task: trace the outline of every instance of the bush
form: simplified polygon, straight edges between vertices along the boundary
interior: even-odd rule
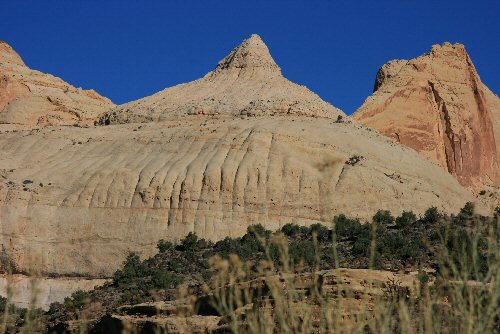
[[[260,224],[258,224],[254,225],[248,226],[247,231],[247,235],[249,235],[253,237],[262,238],[269,238],[271,234],[271,231],[267,230]]]
[[[407,241],[398,233],[397,234],[393,233],[387,233],[377,239],[377,248],[381,253],[382,255],[392,257],[396,257],[399,251],[406,245]]]
[[[461,209],[459,214],[461,217],[468,218],[472,217],[474,213],[474,204],[471,202],[467,202],[462,209]]]
[[[197,235],[193,232],[189,232],[187,236],[181,241],[180,245],[178,245],[178,249],[182,251],[193,251],[197,249],[198,239]]]
[[[394,218],[388,210],[379,210],[373,217],[373,222],[383,225],[391,225],[393,222],[394,224]]]
[[[8,303],[7,302],[7,298],[6,298],[2,296],[0,296],[0,313],[4,313],[6,309]]]
[[[488,242],[488,238],[492,236],[487,234],[489,232],[478,230],[480,231],[471,232],[463,227],[458,227],[453,229],[449,229],[445,241],[445,246],[447,249],[447,261],[444,261],[446,266],[451,268],[454,267],[466,277],[473,279],[484,279],[483,275],[489,271],[488,256],[492,256],[488,252],[488,248],[492,246]]]
[[[149,269],[147,265],[142,262],[139,257],[136,253],[130,253],[124,263],[123,269],[116,271],[114,275],[113,280],[114,284],[118,286],[122,286],[133,283],[138,278],[147,276],[149,273]]]
[[[244,259],[249,259],[256,256],[264,251],[264,248],[260,241],[252,234],[246,234],[241,238],[233,238],[227,237],[223,240],[219,241],[214,245],[215,252],[223,257],[226,257],[230,254],[235,254]]]
[[[72,297],[67,297],[64,299],[64,303],[65,307],[66,307],[72,311],[82,310],[84,306],[88,304],[90,300],[90,293],[82,290],[77,290],[70,296]]]
[[[216,242],[214,247],[216,251],[216,252],[222,255],[237,254],[238,250],[241,245],[241,239],[237,238],[235,239],[228,237],[227,237],[222,240]]]
[[[306,238],[310,235],[310,229],[306,226],[299,226],[299,229],[301,237]]]
[[[416,215],[411,211],[404,211],[401,215],[396,218],[396,227],[400,229],[408,227],[415,223],[417,219]]]
[[[338,237],[345,238],[354,238],[361,232],[362,226],[358,220],[354,219],[350,219],[342,214],[338,216],[335,216],[333,220],[334,224],[335,232]]]
[[[160,253],[164,253],[170,250],[174,247],[172,243],[168,241],[162,239],[160,240],[159,240],[157,244],[157,248],[158,248]]]
[[[121,298],[120,302],[123,303],[137,304],[143,301],[145,297],[145,292],[142,290],[138,288],[130,288],[123,292]]]
[[[286,236],[288,237],[292,237],[296,236],[300,233],[300,229],[298,225],[288,223],[290,224],[285,224],[281,229],[282,233]]]
[[[329,229],[324,226],[324,225],[318,223],[316,224],[311,225],[310,229],[310,233],[311,235],[316,234],[316,239],[317,237],[318,242],[326,242],[330,240],[331,238]]]
[[[436,207],[432,207],[428,209],[427,209],[422,219],[421,219],[423,223],[428,224],[432,224],[437,223],[442,216]]]
[[[313,266],[315,262],[315,255],[317,252],[314,245],[312,241],[306,240],[302,240],[300,241],[294,241],[290,243],[289,248],[289,255],[292,263],[296,264],[303,260],[305,264],[309,266]]]
[[[371,235],[371,231],[370,230],[371,226],[367,225],[367,228],[365,228],[361,229],[359,234],[357,236],[352,248],[352,252],[354,255],[358,255],[367,257],[370,256]]]
[[[152,277],[152,281],[154,288],[159,289],[169,289],[177,287],[182,281],[182,277],[174,272],[170,271],[161,268],[154,271]]]

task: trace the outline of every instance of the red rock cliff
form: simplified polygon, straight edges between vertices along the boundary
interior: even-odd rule
[[[412,60],[394,60],[384,65],[377,74],[374,92],[354,115],[357,120],[366,125],[374,128],[389,137],[420,152],[425,157],[436,162],[458,179],[461,184],[473,190],[478,191],[486,186],[499,184],[499,170],[500,144],[495,137],[500,138],[500,127],[497,121],[500,110],[500,100],[482,82],[464,46],[460,44],[446,43],[442,45],[434,45],[429,53]]]

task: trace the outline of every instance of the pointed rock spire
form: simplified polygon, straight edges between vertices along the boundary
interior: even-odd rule
[[[233,50],[221,61],[215,69],[203,78],[187,83],[168,88],[151,96],[125,104],[105,114],[99,119],[100,124],[114,124],[126,122],[143,122],[162,121],[170,119],[178,119],[187,115],[202,115],[211,116],[216,115],[248,117],[266,117],[270,115],[288,115],[331,118],[336,120],[339,115],[346,116],[343,112],[325,101],[306,87],[295,84],[284,77],[279,66],[275,62],[270,53],[268,48],[258,35],[253,35]]]
[[[19,65],[23,66],[25,65],[22,59],[19,55],[9,44],[4,41],[0,40],[0,62],[3,63],[10,63]]]
[[[210,76],[217,76],[219,73],[230,70],[235,70],[239,71],[248,69],[261,71],[268,74],[281,75],[281,68],[276,63],[270,53],[268,48],[259,35],[254,34],[245,40],[237,47],[230,52],[230,54],[220,61],[218,65],[214,71],[210,73]]]

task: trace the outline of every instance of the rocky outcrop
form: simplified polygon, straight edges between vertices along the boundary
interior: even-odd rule
[[[378,209],[389,209],[395,214],[411,209],[419,215],[432,205],[445,212],[455,212],[473,197],[453,177],[412,150],[358,124],[335,121],[341,112],[306,89],[284,79],[260,38],[253,36],[236,49],[212,72],[203,79],[175,87],[117,109],[106,118],[111,125],[84,128],[63,127],[0,133],[0,236],[4,257],[18,270],[64,275],[109,276],[118,268],[130,250],[145,256],[155,254],[158,239],[178,240],[191,231],[204,238],[215,240],[243,234],[249,225],[259,223],[270,229],[276,229],[288,223],[307,225],[318,223],[330,224],[333,215],[340,213],[369,220]],[[300,112],[277,111],[274,107],[279,100],[296,102]],[[259,101],[262,112],[253,117],[242,116],[241,110],[250,106],[252,101]],[[211,104],[217,112],[207,115],[187,113],[198,105],[204,108]]]
[[[305,87],[295,84],[283,77],[280,67],[276,64],[267,47],[258,35],[252,35],[220,62],[215,69],[199,80],[169,88],[151,96],[120,106],[104,115],[101,120],[101,124],[114,124],[134,122],[145,122],[169,120],[197,115],[203,117],[212,115],[253,117],[254,116],[289,115],[303,115],[315,117],[336,118],[340,115],[345,116],[343,112],[324,101],[317,95]]]
[[[56,278],[19,275],[2,275],[0,278],[0,296],[9,296],[9,290],[11,294],[9,302],[19,307],[28,309],[31,307],[41,308],[44,310],[48,310],[51,303],[56,302],[63,302],[65,298],[70,296],[74,291],[81,290],[91,290],[98,286],[102,285],[108,281],[104,279],[88,279],[65,277],[60,277]]]
[[[336,270],[324,270],[319,272],[290,275],[285,274],[280,277],[270,276],[243,283],[239,286],[246,291],[246,295],[257,296],[252,303],[240,305],[235,311],[239,316],[240,324],[244,329],[249,317],[247,313],[259,309],[274,313],[274,304],[281,302],[274,299],[269,287],[275,287],[277,279],[284,289],[300,296],[308,296],[316,283],[320,282],[322,292],[331,297],[330,301],[336,300],[342,290],[342,302],[336,305],[336,311],[341,312],[342,316],[347,318],[352,316],[353,312],[365,312],[369,314],[374,311],[376,300],[383,297],[387,292],[389,283],[408,294],[413,294],[421,286],[417,276],[418,272],[412,272],[407,274],[384,271],[363,269],[348,269],[343,268]],[[122,333],[126,331],[141,333],[227,333],[231,332],[231,324],[227,317],[220,315],[214,307],[211,296],[202,295],[197,298],[188,298],[171,301],[153,302],[123,306],[101,318],[89,320],[91,333]],[[74,331],[78,329],[76,321],[61,322],[49,332],[59,332]],[[299,301],[300,297],[296,297],[295,305],[301,305],[305,309],[311,307],[310,303],[314,303],[314,298],[305,298]],[[247,302],[244,296],[240,302]],[[433,284],[432,280],[429,285]]]
[[[103,97],[93,90],[85,90],[75,87],[52,75],[33,70],[27,67],[21,58],[10,45],[0,40],[0,129],[32,128],[56,125],[71,125],[75,124],[84,125],[92,123],[97,117],[115,106],[109,99]]]
[[[463,44],[446,44],[433,46],[430,53],[411,60],[394,60],[383,66],[377,74],[374,94],[370,96],[354,115],[355,119],[368,126],[372,127],[398,142],[414,149],[428,159],[437,163],[456,178],[463,185],[477,191],[493,185],[499,185],[500,127],[498,120],[500,112],[500,100],[482,82]]]

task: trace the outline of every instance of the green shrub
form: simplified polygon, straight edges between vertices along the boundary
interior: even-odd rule
[[[488,232],[481,230],[471,232],[463,227],[458,227],[454,228],[449,228],[446,234],[445,243],[447,259],[445,266],[450,268],[454,268],[468,279],[483,279],[483,275],[489,271],[488,257],[492,255],[488,253],[489,244],[487,239],[492,237]]]
[[[247,234],[240,238],[233,238],[227,237],[224,239],[215,243],[214,248],[215,252],[223,257],[226,257],[230,254],[235,254],[244,259],[250,259],[260,254],[265,250],[261,242],[256,238],[254,234]]]
[[[233,238],[227,237],[215,243],[214,247],[217,253],[221,255],[227,255],[232,253],[236,255],[241,244],[241,239],[239,238]]]
[[[130,288],[124,291],[123,291],[120,302],[122,303],[136,304],[143,301],[146,295],[144,291],[143,290],[136,287],[132,288]]]
[[[382,255],[386,256],[393,257],[397,256],[401,249],[405,246],[408,241],[404,238],[398,233],[387,233],[377,238],[377,248],[381,253]]]
[[[298,225],[289,223],[290,224],[285,224],[281,229],[282,233],[287,236],[289,237],[293,237],[297,236],[300,232],[300,229]]]
[[[352,252],[354,255],[363,256],[367,257],[370,256],[371,234],[370,226],[367,223],[367,228],[365,228],[361,229],[357,236],[352,248]]]
[[[114,284],[118,286],[123,286],[129,284],[134,283],[138,278],[147,276],[150,272],[148,266],[142,262],[139,257],[136,253],[130,253],[124,263],[123,269],[116,271],[114,275],[113,280]]]
[[[423,223],[428,224],[433,224],[438,222],[442,217],[442,215],[441,215],[436,207],[431,207],[425,211],[423,218],[421,220]]]
[[[260,224],[258,224],[254,225],[248,226],[247,231],[247,235],[249,235],[253,237],[268,238],[270,237],[271,233],[271,231],[266,229]]]
[[[400,229],[408,227],[412,225],[416,222],[417,218],[415,214],[411,211],[404,211],[401,215],[396,218],[396,227]]]
[[[373,217],[373,222],[374,222],[381,225],[391,225],[393,222],[394,224],[394,218],[388,210],[379,210]]]
[[[326,242],[330,240],[331,240],[330,232],[328,228],[321,224],[318,223],[316,224],[311,225],[310,229],[310,233],[311,235],[315,234],[318,241],[319,242]]]
[[[84,306],[88,304],[90,300],[90,293],[82,290],[77,290],[70,296],[72,297],[66,297],[64,300],[64,304],[69,310],[74,311],[81,310]]]
[[[471,202],[467,202],[462,209],[461,209],[459,214],[461,217],[468,218],[472,217],[474,213],[474,204]]]
[[[162,239],[160,240],[159,240],[157,244],[157,248],[158,248],[160,253],[164,253],[172,249],[173,249],[174,245],[170,242]]]
[[[0,313],[4,313],[6,309],[8,302],[7,303],[7,298],[6,298],[2,296],[0,296]]]
[[[345,215],[341,214],[342,215],[336,216],[333,218],[335,231],[337,236],[341,238],[354,238],[361,232],[362,226],[358,220],[354,219],[348,219]]]
[[[154,288],[159,289],[169,289],[177,287],[182,281],[182,277],[174,272],[166,270],[161,268],[155,270],[152,276],[152,281]]]
[[[307,238],[310,234],[310,229],[306,226],[299,226],[299,228],[300,234],[302,238]]]
[[[317,254],[315,247],[313,242],[309,240],[301,240],[297,241],[292,241],[289,246],[289,255],[292,262],[296,264],[303,260],[305,264],[309,266],[313,266],[315,262],[315,254]]]
[[[187,236],[182,240],[178,246],[178,249],[182,251],[193,251],[197,249],[198,240],[198,236],[194,233],[193,232],[189,232]]]

